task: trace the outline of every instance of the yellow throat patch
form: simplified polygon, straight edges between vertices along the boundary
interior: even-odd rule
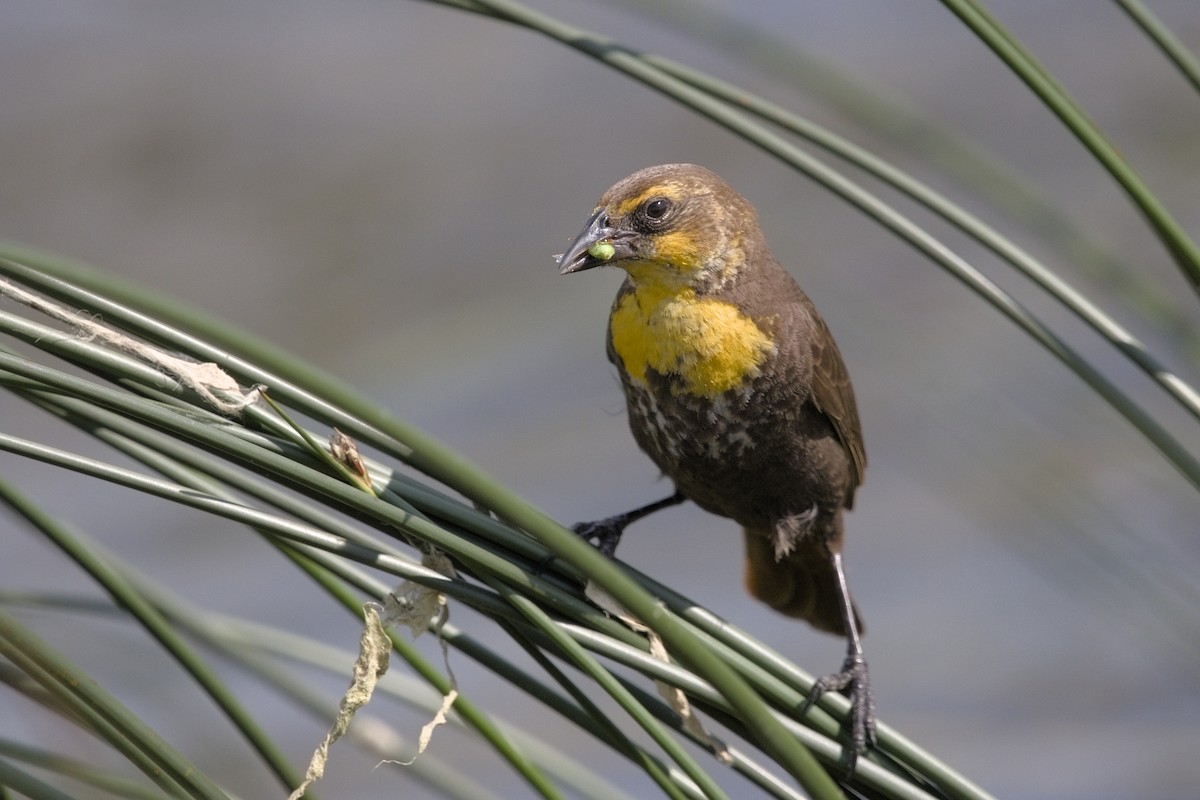
[[[613,347],[634,383],[645,385],[648,368],[664,375],[671,373],[680,375],[687,393],[713,398],[740,386],[757,375],[760,367],[774,348],[773,342],[755,323],[732,304],[718,299],[698,297],[691,288],[649,283],[623,296],[611,315],[610,326]]]

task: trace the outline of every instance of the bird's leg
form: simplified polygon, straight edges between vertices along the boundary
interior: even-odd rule
[[[628,525],[656,511],[684,502],[687,498],[678,490],[670,496],[630,511],[596,521],[576,523],[571,529],[583,539],[594,542],[597,549],[612,558],[619,543],[624,530]]]
[[[847,655],[841,671],[821,678],[814,683],[801,710],[803,715],[826,691],[833,690],[847,693],[851,704],[850,717],[851,749],[847,756],[847,776],[853,775],[859,754],[865,750],[867,744],[874,746],[876,742],[876,731],[874,698],[870,686],[868,666],[865,660],[840,553],[831,553],[832,564],[836,573],[843,619],[847,633]]]

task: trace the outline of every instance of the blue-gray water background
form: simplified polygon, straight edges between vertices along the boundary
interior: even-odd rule
[[[849,525],[849,576],[870,627],[867,644],[881,717],[1002,798],[1159,798],[1195,796],[1200,780],[1200,505],[1195,490],[1082,383],[973,295],[864,217],[762,153],[611,71],[531,33],[418,2],[80,2],[7,0],[0,8],[0,236],[77,257],[228,319],[312,360],[451,445],[563,521],[598,517],[658,497],[665,488],[627,434],[618,387],[603,354],[603,324],[620,276],[614,271],[559,278],[553,260],[606,187],[635,168],[672,160],[709,165],[757,204],[769,241],[828,318],[855,379],[871,465]],[[1000,227],[1119,311],[1118,317],[1194,383],[1198,355],[1169,332],[1168,313],[1200,331],[1197,300],[1123,196],[1007,70],[935,1],[755,2],[713,4],[886,92],[902,96],[920,116],[978,141],[1111,248],[1157,305],[1139,306],[1011,223]],[[1200,232],[1200,100],[1112,3],[1003,1],[990,6],[1081,100],[1189,231]],[[4,475],[176,590],[217,611],[242,614],[354,648],[354,622],[304,587],[247,530],[7,457]],[[28,618],[199,763],[250,797],[281,795],[263,775],[247,780],[244,749],[158,651],[126,626],[39,613]],[[740,590],[740,539],[731,523],[687,508],[665,512],[631,530],[621,556],[748,629],[815,672],[836,666],[843,644],[765,611]],[[858,138],[960,198],[967,196],[907,143],[875,138],[797,83],[620,5],[542,0],[546,12],[713,72]],[[579,734],[531,712],[529,705],[460,658],[454,664],[464,693],[593,762],[636,795],[651,791],[642,777]],[[1111,352],[976,248],[962,251],[1113,372],[1195,448],[1197,428]],[[0,589],[95,590],[43,543],[0,518]],[[430,797],[364,757],[335,749],[325,797]],[[440,731],[431,750],[508,797],[527,796],[515,775],[460,732]],[[305,761],[326,723],[276,709],[272,696],[243,684],[296,762]],[[17,695],[0,692],[0,736],[35,742],[67,735]],[[6,431],[91,453],[101,450],[7,399],[0,420]],[[1152,6],[1194,49],[1200,42],[1200,12],[1191,0],[1165,0]],[[415,735],[423,715],[386,707],[391,722]],[[456,610],[461,623],[488,636],[486,622]],[[97,746],[76,735],[78,755],[100,758]],[[325,680],[332,701],[345,682]]]

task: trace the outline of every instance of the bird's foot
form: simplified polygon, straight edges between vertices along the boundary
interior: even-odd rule
[[[865,751],[868,744],[874,748],[876,740],[875,703],[870,684],[868,666],[863,656],[851,654],[847,658],[840,672],[825,676],[816,681],[809,693],[801,710],[802,716],[826,692],[833,690],[847,695],[851,703],[849,726],[851,748],[845,757],[848,778],[853,775],[859,754]]]
[[[630,511],[595,521],[577,523],[570,528],[575,534],[587,541],[593,542],[598,550],[609,557],[613,557],[626,527],[636,521],[658,510],[682,503],[687,499],[677,489],[672,495]],[[554,560],[555,556],[549,555],[537,568],[539,572],[547,568]]]
[[[677,489],[672,495],[633,510],[595,521],[577,523],[570,529],[586,541],[593,542],[599,551],[610,557],[613,556],[625,529],[629,525],[658,510],[682,503],[686,498]]]
[[[600,552],[610,557],[614,555],[625,528],[629,523],[628,514],[621,514],[595,521],[577,523],[571,527],[572,531],[581,538],[594,544]]]
[[[629,523],[628,514],[622,514],[595,521],[577,523],[570,528],[575,534],[586,541],[593,543],[600,552],[612,558],[623,534],[625,528]],[[551,553],[536,565],[535,573],[540,574],[549,569],[556,559],[555,555]]]

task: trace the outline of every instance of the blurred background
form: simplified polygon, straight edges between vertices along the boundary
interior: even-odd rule
[[[604,355],[604,323],[621,275],[614,270],[559,278],[554,261],[606,187],[640,166],[682,160],[712,167],[757,206],[771,247],[812,296],[836,335],[856,385],[871,466],[848,525],[847,570],[870,631],[866,643],[881,718],[1001,798],[1190,797],[1200,779],[1200,500],[1194,488],[1077,378],[960,284],[838,199],[742,141],[595,62],[528,32],[428,3],[367,0],[182,4],[8,0],[0,8],[0,237],[83,260],[253,331],[325,368],[461,452],[565,523],[609,515],[670,491],[628,436],[619,388]],[[779,2],[767,0],[689,4],[683,22],[658,15],[678,6],[538,0],[546,13],[708,71],[810,116],[895,161],[990,220],[1098,300],[1189,382],[1199,379],[1198,299],[1118,189],[996,58],[936,1]],[[1113,3],[992,1],[988,6],[1078,98],[1189,232],[1200,232],[1200,99]],[[203,605],[355,647],[358,626],[316,594],[262,591],[262,585],[295,586],[275,553],[237,527],[6,456],[4,475],[131,561]],[[199,763],[247,797],[279,795],[212,712],[153,646],[124,624],[36,612],[37,627]],[[732,523],[686,508],[662,512],[630,530],[621,557],[750,631],[815,673],[839,665],[843,643],[772,614],[742,594],[739,537]],[[1023,222],[957,179],[918,129],[886,135],[869,118],[886,101],[990,154],[1113,255],[1119,274],[1087,265],[1059,245],[1042,214]],[[1138,397],[1195,451],[1198,427],[1106,347],[995,260],[919,211],[914,216],[1022,300]],[[96,592],[48,546],[1,516],[0,588]],[[527,796],[521,781],[470,737],[446,730],[430,748],[505,796]],[[397,776],[337,747],[322,792],[329,797],[394,797]],[[267,726],[302,765],[328,724],[261,699]],[[6,432],[99,454],[96,444],[9,400],[0,414]],[[860,107],[817,83],[817,62],[795,73],[752,33],[776,38],[881,99]],[[461,689],[488,709],[528,724],[526,704],[461,658],[454,662]],[[44,742],[65,734],[16,694],[0,694],[0,737]],[[1200,46],[1200,10],[1192,0],[1154,0],[1152,7],[1193,50]],[[644,779],[604,752],[594,766],[636,794]],[[591,746],[575,731],[541,731],[567,749]],[[398,710],[392,722],[415,736],[423,715]],[[486,638],[487,622],[456,610],[455,621]],[[79,737],[79,756],[100,757],[97,746]],[[327,680],[335,701],[345,677]]]

